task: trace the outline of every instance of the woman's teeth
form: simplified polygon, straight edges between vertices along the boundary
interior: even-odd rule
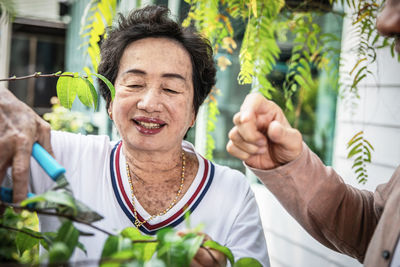
[[[144,122],[138,121],[137,123],[142,126],[149,129],[153,129],[160,128],[161,126],[160,124],[154,123]]]

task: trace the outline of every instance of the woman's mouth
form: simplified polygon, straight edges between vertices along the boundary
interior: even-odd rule
[[[152,118],[142,117],[138,117],[131,120],[136,124],[136,129],[141,133],[147,135],[151,135],[159,133],[166,124],[164,121],[158,119]]]

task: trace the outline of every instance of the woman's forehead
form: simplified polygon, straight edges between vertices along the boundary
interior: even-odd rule
[[[119,74],[123,74],[131,69],[135,69],[145,73],[143,74],[153,73],[157,73],[161,75],[168,73],[176,74],[188,78],[192,76],[192,64],[190,56],[186,49],[177,41],[166,38],[156,38],[152,37],[138,40],[128,45],[124,51],[120,61]]]

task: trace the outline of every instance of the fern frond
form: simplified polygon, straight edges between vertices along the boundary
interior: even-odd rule
[[[371,144],[364,136],[364,132],[360,131],[353,136],[347,143],[347,148],[349,151],[347,157],[349,159],[354,158],[352,168],[354,172],[357,176],[356,178],[358,182],[364,184],[367,182],[368,178],[367,163],[371,163],[371,150],[375,150]]]

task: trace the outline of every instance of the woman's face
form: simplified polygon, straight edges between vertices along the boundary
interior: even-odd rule
[[[113,120],[123,140],[128,147],[135,149],[153,151],[167,151],[181,146],[181,142],[188,128],[193,124],[195,117],[193,106],[193,96],[194,92],[192,80],[192,66],[189,54],[178,42],[165,38],[146,38],[134,42],[126,47],[120,60],[119,71],[115,83],[116,92],[115,97],[108,110],[112,112]]]

